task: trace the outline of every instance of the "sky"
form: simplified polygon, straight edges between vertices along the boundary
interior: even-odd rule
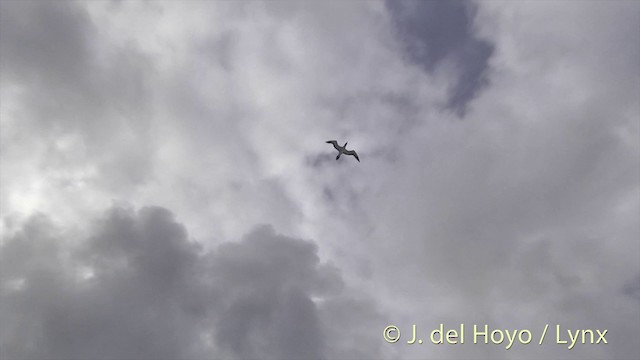
[[[524,359],[629,359],[640,353],[640,62],[640,3],[632,1],[341,1],[1,1],[0,8],[0,358],[7,359]],[[473,324],[494,329],[532,332],[530,344],[472,344]],[[556,325],[565,330],[607,330],[607,344],[578,343],[572,349],[556,341]],[[426,335],[442,323],[445,330],[466,326],[465,345],[432,345]],[[361,161],[338,154],[326,140],[336,140],[357,151]],[[392,324],[400,329],[400,341],[386,342],[382,331]],[[408,345],[414,323],[426,342]],[[536,343],[546,324],[550,330],[543,345]]]

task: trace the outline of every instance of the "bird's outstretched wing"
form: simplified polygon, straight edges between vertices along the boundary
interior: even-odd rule
[[[336,140],[328,140],[330,141],[326,141],[326,143],[330,143],[333,144],[333,145],[336,150],[341,150],[338,148],[338,144]]]
[[[352,155],[356,158],[358,162],[360,162],[359,158],[355,150],[348,150],[344,151],[344,154],[347,155]]]

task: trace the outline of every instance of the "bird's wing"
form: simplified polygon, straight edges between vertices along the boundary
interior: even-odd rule
[[[355,150],[347,150],[343,153],[347,155],[352,155],[359,161],[360,161],[358,156]]]
[[[333,144],[334,148],[336,148],[336,150],[339,150],[337,141],[335,140],[328,140],[330,141],[326,141],[326,143],[330,143]]]

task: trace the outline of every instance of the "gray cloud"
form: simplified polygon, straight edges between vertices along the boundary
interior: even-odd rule
[[[160,358],[185,359],[227,357],[235,358],[316,359],[341,357],[353,351],[353,344],[329,345],[327,341],[335,330],[348,331],[378,316],[372,306],[347,294],[339,272],[334,266],[320,263],[315,243],[277,235],[270,226],[257,227],[239,242],[223,244],[209,253],[189,240],[185,228],[175,221],[168,209],[149,207],[136,211],[125,208],[113,208],[93,225],[93,235],[76,246],[69,246],[69,234],[58,229],[43,215],[32,217],[16,235],[4,240],[0,252],[2,268],[0,312],[3,321],[0,336],[3,358],[20,359],[141,359]],[[356,353],[373,356],[373,347]],[[353,314],[343,314],[350,306],[359,309]],[[345,322],[345,316],[355,323]]]
[[[640,61],[640,43],[627,41],[640,22],[637,2],[485,2],[471,3],[401,2],[71,2],[58,1],[35,5],[31,2],[0,2],[0,72],[0,204],[2,240],[0,334],[2,357],[44,358],[48,354],[79,358],[98,352],[112,357],[322,358],[627,358],[637,352],[638,314],[639,161],[637,65]],[[565,350],[562,346],[524,347],[507,351],[498,346],[416,347],[386,344],[379,335],[386,324],[437,326],[441,321],[450,324],[488,322],[502,327],[540,329],[543,322],[610,329],[610,346]],[[349,140],[363,161],[337,161],[327,139]],[[113,203],[129,203],[136,211],[117,206],[94,222],[88,222]],[[467,121],[447,121],[462,115]]]
[[[488,85],[488,61],[493,52],[493,45],[488,41],[478,38],[474,30],[473,24],[476,8],[474,3],[467,1],[389,1],[385,2],[393,18],[398,37],[402,41],[410,60],[416,63],[427,72],[432,72],[445,63],[453,63],[457,78],[451,89],[446,106],[461,115],[465,114],[469,102],[474,99],[481,90]]]
[[[14,130],[2,135],[2,145],[6,153],[4,160],[30,156],[39,158],[28,164],[34,168],[14,169],[17,178],[31,170],[54,175],[57,191],[85,183],[122,192],[130,192],[148,180],[153,174],[153,147],[152,115],[148,107],[152,95],[150,80],[155,70],[148,57],[140,53],[134,44],[121,44],[97,45],[108,43],[107,37],[98,30],[85,9],[71,2],[2,2],[0,38],[1,70],[3,81],[5,109],[12,109],[3,115],[4,125]],[[27,103],[30,105],[14,107],[15,103]]]

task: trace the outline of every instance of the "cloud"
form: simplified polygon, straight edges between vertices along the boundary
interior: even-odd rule
[[[551,357],[599,358],[604,357],[629,358],[637,347],[627,336],[638,332],[637,301],[627,294],[640,268],[637,258],[638,249],[638,141],[623,135],[638,132],[638,83],[627,80],[637,72],[631,64],[640,60],[638,43],[629,47],[622,33],[640,22],[636,5],[621,3],[610,7],[600,3],[577,10],[571,4],[555,9],[538,4],[504,6],[480,2],[475,25],[482,36],[492,39],[496,49],[491,58],[492,82],[470,104],[465,123],[428,121],[413,131],[414,136],[403,144],[404,167],[398,166],[386,191],[365,199],[363,206],[376,226],[368,240],[378,257],[371,261],[373,272],[412,305],[389,311],[410,324],[416,317],[427,323],[489,323],[541,328],[546,321],[576,327],[605,327],[620,336],[610,339],[610,348],[581,348],[568,352],[553,346],[546,348],[525,347],[512,351],[471,348],[406,350],[406,357],[479,357],[474,351],[487,351],[484,357],[536,357],[543,353]],[[608,30],[591,32],[595,23]],[[420,303],[430,303],[429,309],[420,308]]]
[[[637,333],[638,221],[640,210],[637,65],[640,61],[640,45],[627,39],[640,22],[637,3],[446,2],[242,2],[55,2],[44,4],[5,2],[0,3],[0,125],[0,230],[3,234],[3,309],[0,321],[3,353],[43,358],[46,351],[71,357],[98,351],[107,355],[199,357],[203,354],[226,358],[256,357],[397,358],[627,357],[639,351],[630,336]],[[504,350],[501,346],[415,347],[384,343],[380,333],[387,324],[436,326],[441,322],[538,329],[544,321],[572,327],[609,327],[609,347],[583,347],[570,351],[551,345]],[[337,161],[328,140],[349,141],[363,161]],[[83,342],[67,335],[80,331]]]
[[[487,40],[479,38],[474,30],[474,20],[476,9],[475,3],[457,0],[444,2],[436,1],[404,1],[400,2],[386,1],[385,3],[391,14],[395,25],[396,34],[403,44],[409,58],[425,71],[433,72],[445,65],[451,68],[456,79],[451,86],[446,106],[460,115],[465,115],[467,103],[474,99],[480,91],[488,85],[489,81],[488,75],[489,59],[494,50],[493,45]]]
[[[0,339],[3,357],[14,359],[80,359],[217,358],[319,359],[347,355],[354,345],[328,343],[333,331],[350,332],[364,321],[371,322],[377,315],[372,304],[352,297],[345,288],[338,269],[319,260],[315,243],[276,234],[270,226],[256,227],[239,242],[223,244],[210,252],[190,241],[185,228],[164,208],[148,207],[135,211],[129,208],[113,208],[94,223],[89,238],[72,247],[69,240],[74,235],[59,229],[43,215],[32,217],[19,232],[4,241],[0,251],[2,281],[1,306],[3,329]],[[374,356],[375,346],[356,354]],[[356,307],[358,312],[344,314],[345,309]]]
[[[89,211],[94,203],[101,207],[107,206],[111,200],[104,190],[121,193],[124,198],[133,193],[153,176],[154,140],[150,125],[149,103],[152,96],[150,85],[154,70],[148,56],[141,54],[133,44],[110,44],[91,19],[85,9],[70,2],[53,2],[44,4],[3,2],[0,47],[2,58],[2,128],[3,170],[2,181],[3,213],[24,218],[34,211],[50,212],[52,204],[59,201],[69,204],[58,214],[71,219],[77,215],[74,211]],[[80,192],[84,193],[82,197],[75,196]]]

